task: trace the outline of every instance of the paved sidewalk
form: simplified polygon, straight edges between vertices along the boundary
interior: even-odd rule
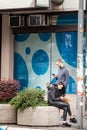
[[[31,127],[27,126],[13,125],[9,125],[11,124],[7,125],[2,124],[4,125],[0,125],[0,130],[87,130],[87,115],[85,118],[84,116],[83,125],[83,129],[78,129],[77,124],[73,124],[72,122],[72,126],[70,128],[66,127],[62,127],[61,123],[62,123],[60,120],[60,125],[59,126],[55,126],[54,128],[54,126],[50,127]]]

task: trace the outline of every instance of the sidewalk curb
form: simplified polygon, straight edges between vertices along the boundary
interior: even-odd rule
[[[40,129],[28,128],[24,128],[12,127],[5,126],[1,126],[0,129],[1,130],[42,130]],[[44,128],[43,130],[45,130]]]
[[[12,127],[8,127],[7,130],[39,130],[41,129],[37,129],[27,128],[17,128],[19,127],[16,128]]]

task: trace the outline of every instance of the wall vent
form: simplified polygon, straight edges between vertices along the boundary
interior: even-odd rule
[[[9,26],[13,28],[16,27],[23,27],[25,24],[25,17],[23,16],[9,16]]]
[[[49,16],[45,15],[29,15],[28,18],[27,22],[28,26],[45,26],[49,25]]]

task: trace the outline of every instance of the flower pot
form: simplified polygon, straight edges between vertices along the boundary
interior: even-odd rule
[[[15,110],[12,105],[8,104],[0,104],[0,123],[8,123],[13,124],[17,123],[16,119],[17,120],[16,112],[16,108]]]
[[[55,107],[51,106],[39,106],[33,109],[30,107],[29,107],[26,109],[22,111],[21,112],[18,108],[17,113],[17,124],[20,125],[36,126],[52,126],[59,125],[59,109]]]

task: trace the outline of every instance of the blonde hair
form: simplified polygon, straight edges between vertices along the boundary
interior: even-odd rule
[[[62,63],[64,62],[60,59],[59,59],[56,61]]]

